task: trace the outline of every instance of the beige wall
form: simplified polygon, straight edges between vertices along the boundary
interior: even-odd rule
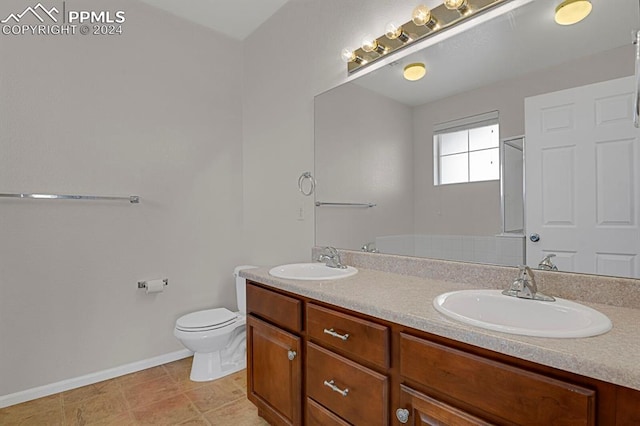
[[[315,96],[346,81],[346,65],[340,60],[340,50],[346,46],[357,46],[366,32],[379,33],[388,21],[404,22],[415,6],[415,0],[291,0],[263,25],[244,41],[243,134],[244,217],[245,243],[248,258],[252,263],[269,264],[309,260],[309,249],[314,243],[313,198],[300,195],[296,183],[302,171],[313,171],[313,101]],[[305,220],[296,220],[300,206],[305,210]]]
[[[375,203],[373,208],[324,206],[316,209],[316,245],[353,249],[358,250],[365,244],[385,235],[413,234],[413,176],[412,163],[413,149],[412,116],[410,107],[353,84],[346,84],[315,98],[315,164],[317,184],[316,200],[330,202]]]
[[[137,2],[106,0],[90,2],[67,2],[67,6],[127,11],[123,36],[1,36],[0,49],[3,64],[0,79],[0,192],[41,192],[107,195],[140,195],[142,203],[83,201],[40,201],[0,199],[0,396],[183,349],[172,334],[175,318],[187,312],[211,306],[236,307],[232,276],[233,266],[247,262],[239,240],[242,228],[241,91],[241,44]],[[149,297],[135,287],[138,280],[167,277],[171,282],[165,293]],[[0,10],[2,17],[25,8],[23,0],[3,1]]]

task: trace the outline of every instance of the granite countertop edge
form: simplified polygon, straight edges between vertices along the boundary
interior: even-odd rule
[[[633,324],[640,324],[640,310],[592,303],[582,303],[606,314],[613,322],[614,328],[606,334],[587,338],[566,339],[530,337],[496,332],[460,323],[446,317],[435,310],[432,305],[433,297],[448,291],[475,288],[466,284],[364,269],[360,267],[357,275],[337,280],[309,281],[281,279],[269,275],[269,267],[240,271],[240,276],[271,287],[415,329],[543,365],[634,389],[640,390],[640,365],[633,355],[640,353],[640,330]]]

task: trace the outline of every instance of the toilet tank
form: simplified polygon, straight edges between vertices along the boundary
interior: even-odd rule
[[[252,269],[256,269],[256,266],[246,265],[241,266],[237,266],[234,270],[234,275],[236,286],[236,293],[238,309],[241,314],[246,314],[246,280],[238,275],[241,270]]]

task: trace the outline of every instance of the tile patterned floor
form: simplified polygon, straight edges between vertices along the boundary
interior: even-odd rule
[[[117,378],[12,406],[0,410],[0,426],[26,425],[33,426],[58,425],[112,425],[116,426],[153,425],[205,425],[263,426],[269,424],[257,415],[257,408],[246,399],[246,372],[242,371],[211,382],[191,382],[189,376],[192,357]]]

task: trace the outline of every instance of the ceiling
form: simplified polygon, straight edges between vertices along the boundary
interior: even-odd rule
[[[421,105],[439,99],[539,70],[552,67],[567,61],[622,46],[631,46],[632,31],[640,27],[638,13],[638,0],[592,0],[593,11],[583,22],[570,26],[559,26],[553,20],[554,10],[560,0],[536,0],[476,27],[405,57],[353,81],[357,84],[411,106]],[[414,62],[426,63],[427,75],[421,81],[409,82],[402,78],[402,71],[405,65]]]
[[[243,40],[268,19],[289,0],[139,0],[147,4],[161,9],[174,15],[201,25],[238,40]]]

